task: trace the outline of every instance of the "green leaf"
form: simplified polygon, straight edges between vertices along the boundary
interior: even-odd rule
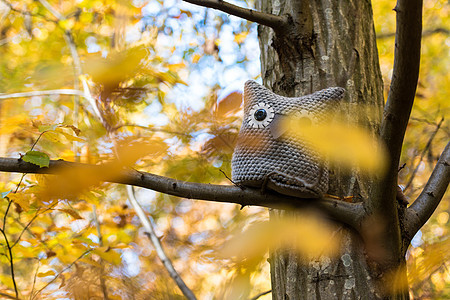
[[[41,167],[48,167],[49,165],[50,159],[48,155],[42,152],[36,151],[28,151],[22,158],[23,161],[31,163],[37,165]]]
[[[0,195],[2,199],[6,197],[12,190],[8,190],[10,191],[0,193]]]

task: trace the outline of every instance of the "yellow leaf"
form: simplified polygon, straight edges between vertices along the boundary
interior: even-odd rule
[[[74,20],[72,18],[70,19],[66,19],[59,21],[59,24],[63,29],[68,30],[72,28],[75,24]]]
[[[73,141],[81,142],[85,142],[86,141],[76,136],[70,134],[64,131],[60,128],[57,128],[55,131],[61,134],[68,140],[72,142]]]
[[[194,54],[192,57],[192,62],[194,63],[198,63],[198,62],[202,56],[199,54]]]
[[[49,270],[45,272],[40,272],[36,275],[39,277],[55,276],[56,274],[53,270]]]
[[[264,256],[268,249],[294,249],[300,253],[305,258],[313,259],[322,255],[327,256],[336,255],[340,241],[340,236],[337,230],[332,227],[327,221],[319,216],[309,213],[305,213],[300,216],[290,218],[286,217],[282,220],[277,220],[257,223],[252,225],[246,232],[238,235],[224,246],[221,251],[222,256],[227,258],[236,257],[238,261],[252,261],[259,262]]]
[[[98,255],[103,259],[108,262],[113,263],[111,264],[117,265],[121,263],[121,257],[119,253],[115,251],[108,247],[101,247],[91,251],[94,253]]]
[[[170,64],[168,65],[168,69],[173,72],[176,72],[183,68],[184,68],[187,66],[183,63],[179,63],[175,64]]]
[[[236,35],[235,36],[234,41],[238,44],[240,44],[244,42],[247,37],[248,33],[249,32],[242,32]]]
[[[146,156],[150,156],[154,158],[159,157],[166,154],[168,146],[164,141],[158,139],[154,139],[150,141],[144,141],[130,142],[126,140],[118,146],[118,150],[117,151],[120,162],[124,165],[127,166],[134,164],[137,160]]]
[[[20,192],[22,193],[10,193],[8,196],[13,202],[21,206],[21,207],[25,212],[29,210],[31,201],[32,201],[32,195],[26,193]]]
[[[8,134],[12,133],[18,129],[18,127],[22,127],[25,125],[30,123],[29,118],[30,117],[24,114],[19,114],[14,116],[1,120],[0,125],[0,133],[3,134]]]
[[[362,171],[381,174],[385,169],[388,161],[386,152],[382,144],[371,134],[369,130],[341,121],[337,121],[321,124],[314,124],[295,117],[285,118],[281,123],[284,130],[294,135],[319,153],[324,160],[341,167],[350,169],[357,166]]]
[[[73,217],[75,219],[84,219],[74,210],[69,208],[65,208],[63,209],[58,209],[58,210],[66,213]]]

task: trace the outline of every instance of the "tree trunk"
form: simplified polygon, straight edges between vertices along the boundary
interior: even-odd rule
[[[268,1],[258,0],[257,10],[278,15],[290,15],[293,31],[277,32],[265,26],[259,26],[258,32],[260,41],[263,84],[278,94],[288,96],[301,96],[330,86],[338,86],[346,88],[346,94],[342,111],[348,118],[358,122],[371,130],[374,135],[378,133],[383,106],[383,84],[379,66],[371,3],[367,1],[352,0],[346,1],[320,0],[303,1],[299,0],[278,0]],[[358,234],[341,224],[336,224],[336,230],[342,230],[344,237],[341,242],[340,254],[336,257],[320,257],[315,261],[306,261],[293,252],[279,250],[271,253],[270,261],[273,299],[376,299],[385,296],[382,285],[375,279],[381,276],[368,260],[363,242]],[[369,198],[372,179],[355,171],[350,174],[334,168],[330,173],[330,187],[329,194],[340,196],[354,196],[355,201]],[[271,211],[271,218],[278,218],[283,214],[278,211]],[[408,296],[404,292],[400,298]]]

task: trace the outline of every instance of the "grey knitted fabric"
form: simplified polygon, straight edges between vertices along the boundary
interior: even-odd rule
[[[232,163],[232,180],[239,184],[256,187],[265,187],[286,195],[307,198],[319,197],[328,190],[328,170],[324,166],[318,155],[308,144],[279,126],[281,118],[292,115],[308,119],[312,125],[326,121],[326,112],[338,104],[344,93],[344,89],[336,87],[322,90],[306,96],[295,98],[290,98],[277,95],[254,81],[246,81],[244,92],[244,117],[242,126],[239,133],[236,147],[233,154]]]

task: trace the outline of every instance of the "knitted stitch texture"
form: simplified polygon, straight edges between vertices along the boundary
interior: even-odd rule
[[[309,146],[307,142],[299,139],[297,135],[288,132],[294,129],[283,129],[279,122],[285,117],[294,116],[310,119],[312,126],[325,122],[329,111],[335,107],[342,98],[345,90],[337,87],[329,88],[302,97],[290,98],[277,95],[254,81],[246,81],[244,91],[244,116],[237,143],[232,160],[232,180],[236,183],[249,186],[268,188],[280,193],[292,196],[306,198],[315,198],[319,197],[328,190],[328,170],[316,151]]]

